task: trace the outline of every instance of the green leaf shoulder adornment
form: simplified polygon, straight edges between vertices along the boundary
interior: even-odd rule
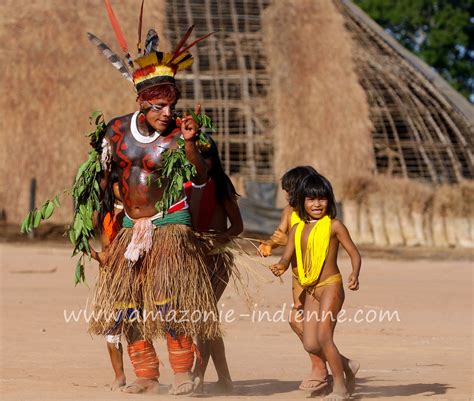
[[[173,149],[166,149],[162,154],[162,165],[160,171],[162,177],[168,180],[162,199],[155,204],[155,208],[160,212],[168,210],[170,206],[178,200],[182,194],[184,183],[190,180],[196,173],[196,168],[187,160],[185,150],[185,141],[181,138],[177,138],[177,148]],[[205,128],[215,131],[215,128],[211,118],[203,114],[197,114],[190,110],[188,111],[199,126]],[[204,132],[200,131],[197,137],[197,143],[204,144],[209,144]],[[157,183],[161,188],[162,180]]]

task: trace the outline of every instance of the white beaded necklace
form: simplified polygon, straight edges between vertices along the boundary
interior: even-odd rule
[[[132,117],[130,126],[132,135],[136,141],[141,142],[139,143],[147,144],[152,142],[156,140],[161,134],[160,132],[156,131],[152,135],[148,136],[145,136],[140,133],[138,129],[137,122],[137,117],[139,112],[138,111],[134,113]]]

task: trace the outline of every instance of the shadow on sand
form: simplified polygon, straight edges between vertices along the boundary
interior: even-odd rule
[[[422,383],[404,384],[382,385],[371,385],[372,377],[366,377],[357,379],[356,389],[353,398],[356,399],[377,398],[390,397],[398,397],[418,395],[424,394],[422,395],[425,397],[440,395],[445,394],[448,389],[454,388],[446,384],[438,383]]]
[[[236,396],[266,396],[291,392],[297,390],[300,383],[300,381],[284,381],[273,379],[259,379],[257,380],[247,380],[233,381],[234,389],[231,395]],[[205,393],[203,397],[223,396],[215,388],[213,383],[205,383]]]
[[[426,397],[441,395],[446,393],[448,389],[453,389],[450,385],[439,383],[415,383],[411,384],[373,385],[370,383],[376,379],[371,377],[357,379],[356,391],[353,395],[353,399],[382,398],[422,395]],[[237,396],[268,396],[276,394],[282,394],[297,391],[300,381],[284,381],[273,379],[260,379],[258,380],[243,380],[234,382],[234,390],[232,395]],[[205,383],[205,393],[201,396],[206,397],[222,396],[222,394],[215,390],[213,383]],[[310,394],[301,392],[303,394]]]

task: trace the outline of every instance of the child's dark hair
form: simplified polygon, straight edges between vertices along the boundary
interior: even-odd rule
[[[332,187],[329,181],[323,176],[319,174],[316,175],[312,174],[304,178],[301,182],[297,190],[297,212],[300,218],[306,222],[311,219],[305,209],[305,198],[324,198],[328,200],[327,212],[326,213],[332,220],[337,216],[336,203]]]
[[[101,208],[98,214],[97,228],[100,233],[103,229],[103,221],[107,213],[113,213],[116,199],[115,198],[113,187],[116,182],[118,182],[118,173],[116,168],[112,168],[112,169],[109,175],[108,183],[107,187],[103,192],[103,196],[101,200]]]
[[[298,166],[288,171],[282,176],[281,181],[281,185],[282,189],[288,193],[289,197],[289,203],[291,207],[295,208],[297,203],[297,197],[296,190],[300,184],[303,179],[309,175],[313,174],[317,175],[318,173],[313,167],[309,166]]]
[[[240,195],[236,191],[232,182],[223,169],[215,141],[208,135],[207,139],[211,146],[209,149],[201,152],[204,159],[210,159],[212,163],[212,166],[208,173],[211,178],[215,181],[215,191],[216,199],[220,204],[225,200],[236,200]]]

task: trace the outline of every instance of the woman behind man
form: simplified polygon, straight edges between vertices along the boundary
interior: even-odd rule
[[[225,250],[224,245],[230,241],[232,237],[239,235],[243,230],[243,224],[241,214],[237,203],[238,195],[230,179],[223,169],[216,145],[212,138],[208,137],[210,148],[200,151],[206,163],[209,181],[202,185],[188,185],[186,190],[191,212],[193,229],[197,231],[215,233],[215,249],[210,249],[208,267],[216,302],[220,299],[228,283],[233,263],[233,258],[231,252]],[[198,340],[198,348],[201,354],[201,360],[197,362],[194,374],[201,379],[199,390],[203,391],[204,376],[210,356],[212,359],[219,379],[216,384],[218,391],[228,393],[232,391],[233,386],[226,359],[223,339],[221,337],[215,340],[207,341]]]

